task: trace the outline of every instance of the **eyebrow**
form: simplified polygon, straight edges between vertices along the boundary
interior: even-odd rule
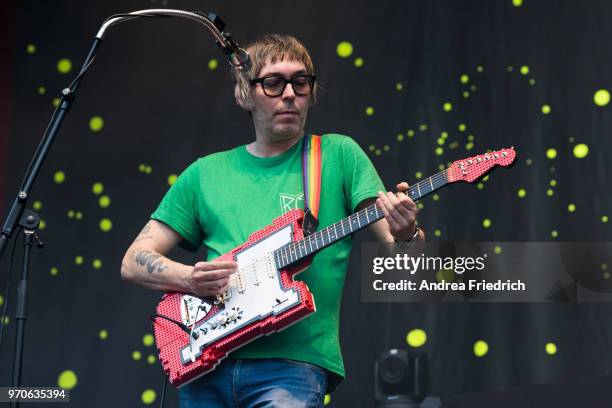
[[[272,71],[260,76],[260,77],[264,77],[273,76],[283,77],[283,74],[280,72],[276,71]],[[307,74],[307,71],[304,69],[302,69],[291,74],[290,76],[293,77],[298,75],[302,75]]]

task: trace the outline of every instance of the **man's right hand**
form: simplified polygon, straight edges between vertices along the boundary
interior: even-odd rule
[[[235,261],[213,261],[209,262],[199,262],[195,264],[193,268],[187,276],[183,278],[184,283],[187,291],[198,296],[211,296],[221,294],[225,292],[229,289],[229,282],[231,275],[237,271],[238,265]]]

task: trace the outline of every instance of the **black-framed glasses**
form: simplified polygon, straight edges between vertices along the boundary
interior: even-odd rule
[[[264,94],[271,97],[276,97],[282,95],[288,83],[291,83],[294,93],[300,96],[306,96],[312,93],[316,79],[316,75],[298,75],[288,80],[284,78],[276,76],[264,77],[258,78],[251,80],[251,84],[254,85],[258,83],[261,84]]]

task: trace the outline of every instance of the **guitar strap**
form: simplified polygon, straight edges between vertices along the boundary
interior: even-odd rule
[[[322,157],[321,150],[321,136],[317,135],[305,135],[302,146],[302,164],[305,214],[302,225],[305,237],[315,232],[319,223],[318,219],[320,199],[321,183],[321,161]]]

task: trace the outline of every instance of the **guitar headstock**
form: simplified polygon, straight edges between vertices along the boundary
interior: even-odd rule
[[[512,164],[516,157],[516,153],[513,147],[508,149],[504,149],[471,157],[453,162],[447,171],[448,182],[464,181],[473,182],[481,177],[492,169],[495,165],[506,167]]]

